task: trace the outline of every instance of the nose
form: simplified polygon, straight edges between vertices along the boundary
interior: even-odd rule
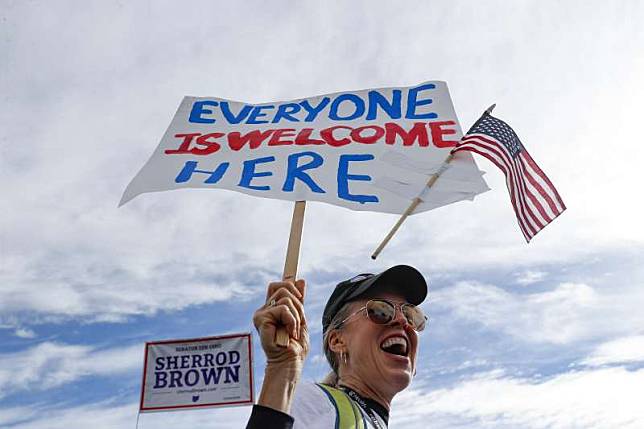
[[[409,324],[406,318],[403,313],[402,309],[400,306],[396,305],[394,318],[391,323],[392,324],[400,325],[400,326],[404,327]]]

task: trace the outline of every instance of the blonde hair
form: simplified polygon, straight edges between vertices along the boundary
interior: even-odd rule
[[[323,335],[323,348],[325,356],[332,370],[324,377],[321,383],[334,387],[337,387],[339,380],[339,362],[338,354],[330,349],[329,344],[329,336],[332,331],[342,329],[340,325],[349,315],[351,308],[351,302],[347,302],[341,307],[332,319]]]

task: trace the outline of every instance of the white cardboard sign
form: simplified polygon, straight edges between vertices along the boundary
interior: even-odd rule
[[[140,412],[147,412],[253,404],[253,381],[251,333],[192,339],[146,342],[140,408]]]
[[[304,200],[322,201],[356,210],[402,213],[414,198],[421,194],[429,177],[438,169],[462,135],[446,83],[441,81],[430,81],[415,86],[348,91],[283,102],[252,104],[211,97],[185,97],[156,150],[125,190],[120,205],[142,193],[185,188],[221,188],[263,197],[295,201]],[[420,212],[472,197],[489,189],[469,153],[459,153],[415,211]]]

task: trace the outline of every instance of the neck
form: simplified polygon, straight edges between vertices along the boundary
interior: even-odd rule
[[[342,376],[338,381],[338,385],[347,387],[353,390],[362,397],[371,399],[377,402],[385,408],[389,413],[391,400],[392,400],[394,395],[388,395],[383,393],[357,378],[347,374],[346,376]]]

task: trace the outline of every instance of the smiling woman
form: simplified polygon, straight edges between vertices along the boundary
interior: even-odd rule
[[[305,292],[305,281],[271,283],[268,288],[266,304],[256,311],[254,319],[267,359],[267,364],[261,394],[248,423],[247,429],[262,428],[288,429],[293,428],[383,429],[387,427],[390,405],[394,396],[409,385],[416,370],[416,359],[418,348],[418,333],[424,329],[427,318],[417,305],[423,302],[427,294],[427,284],[422,275],[413,267],[398,265],[378,274],[361,274],[338,284],[325,306],[322,323],[324,351],[332,370],[322,383],[298,383],[309,347],[308,333],[303,304]],[[274,333],[279,326],[285,326],[291,337],[287,347],[277,346]]]

